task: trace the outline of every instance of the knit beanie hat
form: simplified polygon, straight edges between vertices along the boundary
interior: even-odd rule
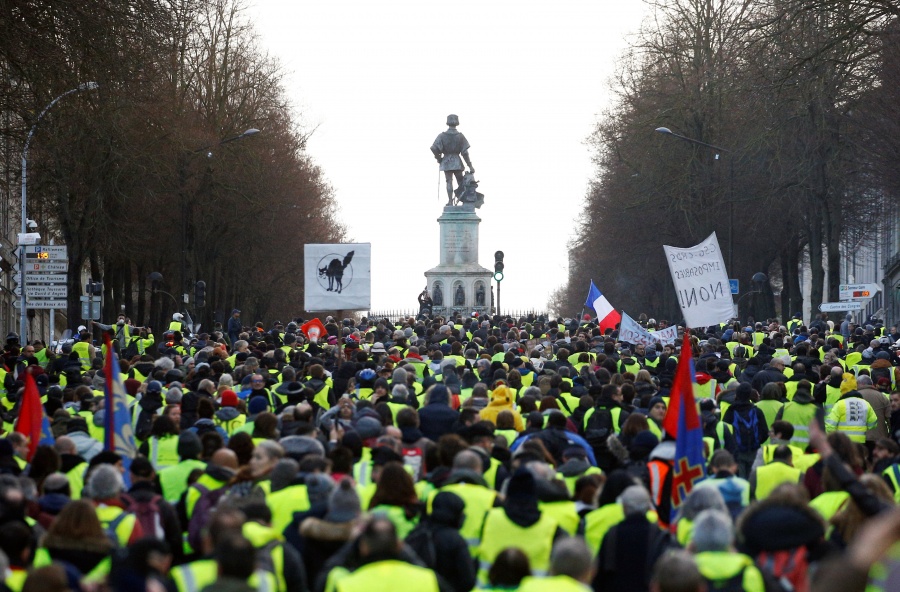
[[[232,389],[227,389],[222,392],[221,399],[221,407],[236,407],[238,404],[238,399],[237,395]]]
[[[361,513],[361,504],[359,496],[354,488],[350,477],[345,477],[341,481],[336,489],[331,493],[329,501],[329,508],[324,520],[331,522],[348,522],[358,517]]]
[[[328,475],[320,473],[314,473],[307,476],[305,480],[307,488],[307,492],[310,504],[314,505],[328,502],[330,496],[335,488],[334,481]]]
[[[263,412],[268,411],[269,407],[266,397],[257,396],[252,398],[249,402],[248,407],[248,413],[252,415],[258,414]]]

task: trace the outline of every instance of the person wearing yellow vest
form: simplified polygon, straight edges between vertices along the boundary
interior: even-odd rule
[[[172,419],[164,414],[154,418],[149,438],[138,447],[140,452],[149,458],[156,471],[178,464],[179,458],[177,450],[179,430]]]
[[[824,407],[826,416],[828,415],[835,404],[841,397],[842,393],[841,388],[844,371],[840,366],[834,366],[831,370],[828,378],[825,382],[821,382],[816,385],[813,392],[813,397],[816,404]]]
[[[842,396],[835,404],[825,418],[825,428],[828,433],[836,431],[843,433],[849,437],[852,442],[865,444],[866,438],[866,431],[875,429],[878,421],[874,411],[869,403],[863,399],[858,390],[851,390]]]
[[[179,462],[175,465],[162,470],[158,474],[161,491],[165,500],[171,503],[177,503],[188,487],[188,480],[193,471],[205,471],[207,464],[199,459],[202,452],[202,445],[200,439],[194,431],[185,431],[178,436],[177,451]]]
[[[798,483],[802,476],[802,472],[792,466],[792,451],[787,445],[778,445],[774,450],[771,463],[758,466],[751,474],[750,481],[752,498],[759,500],[765,499],[776,488],[783,483]]]
[[[247,520],[242,527],[242,534],[256,549],[257,569],[271,573],[277,582],[277,592],[297,592],[305,589],[306,574],[301,557],[293,546],[285,544],[282,534],[271,526],[271,512],[264,502],[253,502],[243,505],[243,511]]]
[[[733,526],[730,516],[718,510],[705,510],[696,517],[691,540],[688,549],[693,553],[700,573],[711,589],[723,589],[734,581],[732,588],[750,592],[765,592],[765,586],[763,576],[750,557],[735,551],[733,545]]]
[[[790,444],[793,434],[793,426],[784,420],[773,422],[769,430],[769,442],[761,447],[752,468],[773,463],[773,456],[775,451],[778,447],[783,445],[788,447],[791,453],[792,459],[799,459],[804,453],[805,447],[801,448]],[[792,461],[792,467],[796,465]]]
[[[171,582],[167,588],[173,588],[179,592],[198,592],[212,585],[222,585],[222,589],[228,590],[227,584],[235,580],[245,583],[258,592],[277,592],[277,583],[271,574],[256,569],[256,553],[252,544],[242,536],[242,527],[246,520],[244,513],[238,509],[225,505],[212,513],[207,527],[203,529],[202,539],[197,545],[202,558],[172,568],[169,574]]]
[[[649,584],[650,576],[649,570],[639,566],[652,566],[669,546],[669,536],[654,522],[647,520],[647,513],[654,509],[648,491],[641,485],[630,485],[618,496],[617,502],[622,508],[624,519],[610,528],[603,538],[600,548],[597,563],[598,569],[592,585],[595,590],[646,590]]]
[[[374,517],[365,526],[357,541],[359,564],[351,573],[346,567],[335,568],[328,576],[328,581],[336,592],[439,592],[438,578],[432,570],[403,561],[400,554],[401,542],[398,537],[393,523],[382,517]]]
[[[810,383],[803,379],[798,385],[792,400],[788,401],[776,415],[774,420],[788,422],[794,429],[789,443],[803,449],[807,448],[809,441],[809,435],[808,431],[810,422],[815,418],[818,408],[813,402],[810,392]]]
[[[733,519],[738,517],[750,503],[750,483],[746,480],[737,476],[738,466],[732,454],[726,450],[717,450],[710,459],[710,474],[708,478],[695,485],[695,489],[701,487],[714,487],[718,489]]]
[[[478,550],[479,569],[478,574],[479,586],[483,587],[488,584],[488,573],[497,555],[509,546],[517,547],[528,557],[533,575],[542,576],[547,574],[550,566],[550,557],[553,544],[558,538],[566,536],[555,520],[539,510],[535,479],[531,472],[526,469],[520,469],[510,478],[507,490],[507,496],[503,507],[491,509],[486,516],[481,543]]]
[[[120,498],[125,489],[122,475],[116,467],[104,463],[93,469],[88,482],[88,487],[98,518],[107,534],[118,542],[119,546],[124,547],[138,540],[144,535],[143,530],[135,515],[124,510],[125,502]]]
[[[466,504],[459,495],[448,491],[439,491],[430,501],[430,510],[427,515],[405,539],[405,543],[422,559],[426,567],[434,570],[440,578],[448,584],[452,590],[467,591],[474,588],[476,581],[475,565],[460,529],[466,518]]]
[[[5,585],[13,592],[20,592],[28,576],[30,559],[34,551],[34,535],[31,528],[22,521],[10,521],[0,527],[0,548],[8,560],[8,568],[3,575]]]
[[[87,462],[83,457],[79,455],[72,439],[67,436],[61,436],[55,439],[53,446],[60,456],[60,470],[67,478],[69,485],[70,498],[74,500],[81,498],[82,491],[84,487],[84,476],[88,466]]]
[[[551,555],[549,576],[542,578],[530,576],[523,578],[517,592],[585,592],[590,589],[591,582],[594,578],[595,569],[591,553],[584,541],[578,538],[568,538],[560,541],[554,545]]]

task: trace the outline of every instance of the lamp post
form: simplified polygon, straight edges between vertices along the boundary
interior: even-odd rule
[[[187,163],[185,162],[179,167],[180,173],[181,201],[182,211],[181,245],[182,255],[180,280],[182,293],[182,298],[183,304],[187,305],[189,292],[187,273],[187,241],[188,219],[188,202],[186,194],[187,176]],[[190,152],[188,156],[202,152],[206,152],[206,157],[209,159],[215,155],[210,148],[221,146],[225,144],[243,139],[260,133],[260,129],[250,128],[237,135],[220,141],[215,144],[204,146]]]
[[[729,217],[728,258],[728,269],[729,273],[734,273],[733,262],[733,229],[734,213],[733,209],[734,197],[734,155],[732,151],[728,149],[704,142],[679,134],[666,127],[660,127],[655,129],[656,132],[672,136],[681,140],[711,149],[717,152],[715,156],[718,161],[719,153],[726,153],[729,157]]]
[[[41,112],[27,135],[23,150],[21,164],[21,234],[27,233],[27,161],[30,144],[37,127],[45,115],[58,101],[67,96],[78,92],[98,89],[99,83],[91,81],[80,84],[76,87],[65,92],[53,99]],[[26,273],[24,244],[19,247],[20,285],[21,289],[20,306],[20,342],[24,344],[26,336]]]

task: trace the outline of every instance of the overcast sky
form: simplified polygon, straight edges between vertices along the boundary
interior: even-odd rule
[[[568,265],[567,246],[593,170],[585,140],[610,100],[609,79],[630,35],[637,31],[646,8],[640,0],[534,2],[485,0],[448,3],[425,0],[250,0],[250,13],[265,49],[281,62],[288,74],[286,89],[306,128],[316,127],[308,149],[333,186],[352,241],[372,243],[372,309],[416,308],[416,296],[425,285],[424,271],[438,265],[438,217],[447,198],[443,181],[429,148],[450,113],[457,113],[486,203],[480,210],[480,263],[491,269],[495,250],[505,251],[506,275],[502,287],[502,309],[544,309],[551,290],[565,283]]]

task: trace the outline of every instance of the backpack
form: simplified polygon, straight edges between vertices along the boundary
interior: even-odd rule
[[[225,496],[229,488],[225,486],[212,490],[205,486],[199,483],[195,483],[191,486],[196,488],[200,493],[200,497],[194,505],[193,513],[188,524],[188,542],[194,550],[201,548],[203,530],[209,521],[210,515],[218,504],[221,498]]]
[[[136,501],[129,496],[122,496],[127,503],[128,511],[132,512],[136,517],[141,526],[145,536],[154,538],[160,540],[165,540],[165,532],[163,528],[159,506],[159,501],[163,498],[156,493],[150,500],[142,501]]]
[[[135,426],[134,435],[139,440],[145,440],[149,438],[152,430],[153,413],[140,408],[138,412],[138,418]]]
[[[759,448],[760,444],[758,437],[758,415],[755,408],[749,410],[747,419],[739,412],[735,410],[733,418],[734,435],[738,452],[751,452],[755,451]]]
[[[122,357],[127,360],[130,360],[139,354],[137,343],[139,337],[132,337],[127,346],[122,354]]]
[[[757,556],[756,563],[767,582],[767,589],[782,590],[787,590],[795,592],[809,592],[809,574],[808,551],[805,545],[792,549],[773,551],[763,551]],[[776,580],[776,586],[770,585],[770,580]]]
[[[118,536],[116,531],[118,527],[124,520],[128,514],[126,511],[122,511],[119,515],[104,525],[104,521],[101,521],[101,524],[107,537],[113,544],[114,549],[121,547]]]
[[[592,448],[599,468],[604,471],[608,471],[614,468],[617,463],[615,456],[609,449],[607,441],[610,435],[614,433],[613,418],[611,412],[605,408],[595,408],[594,412],[590,417],[585,427],[584,438]]]

